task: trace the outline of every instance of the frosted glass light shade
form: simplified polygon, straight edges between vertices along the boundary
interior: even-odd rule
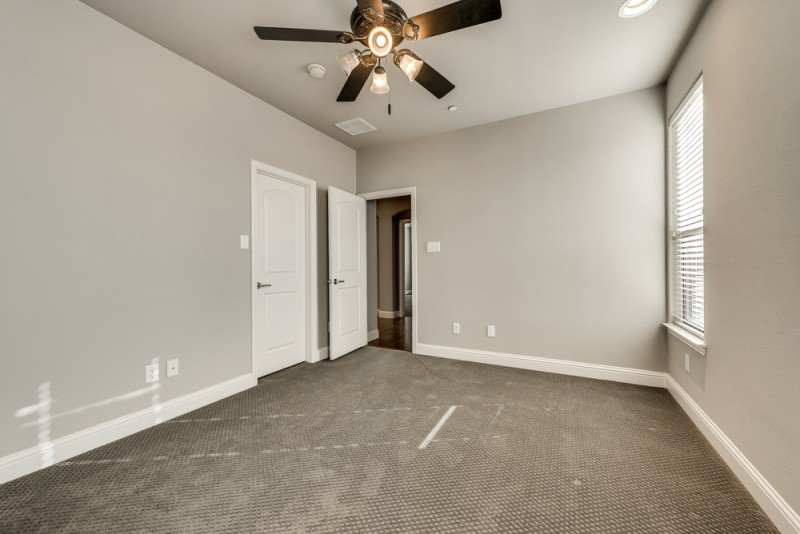
[[[352,71],[360,64],[362,57],[361,53],[357,50],[353,49],[353,50],[336,55],[337,62],[342,70],[349,76]]]
[[[374,71],[372,84],[370,89],[372,93],[379,94],[387,94],[390,90],[385,69],[381,66],[377,66]]]
[[[406,74],[410,82],[413,82],[419,73],[424,63],[424,62],[409,52],[404,53],[400,53],[396,58],[395,64]]]

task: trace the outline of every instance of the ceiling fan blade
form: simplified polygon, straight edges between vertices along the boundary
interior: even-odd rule
[[[357,98],[367,80],[372,72],[375,65],[374,63],[366,65],[362,62],[352,71],[340,93],[336,100],[339,102],[354,102]]]
[[[358,7],[367,19],[375,23],[379,23],[383,20],[384,14],[383,4],[382,0],[357,0]],[[366,11],[370,8],[372,9],[372,12]]]
[[[502,15],[502,10],[500,0],[462,0],[411,18],[414,24],[420,26],[418,39],[423,39],[465,28],[500,19]]]
[[[343,32],[338,31],[309,29],[266,27],[253,27],[256,33],[261,40],[289,41],[316,42],[325,42],[338,43],[343,42],[338,38]]]
[[[414,80],[439,99],[441,99],[455,88],[453,84],[431,66],[425,62]]]

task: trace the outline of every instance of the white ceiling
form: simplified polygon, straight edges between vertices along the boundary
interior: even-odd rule
[[[417,84],[411,84],[395,66],[387,68],[391,92],[381,97],[370,92],[368,82],[355,103],[339,103],[335,100],[347,76],[338,68],[334,55],[349,48],[340,44],[260,41],[252,30],[255,25],[350,31],[349,18],[356,0],[81,0],[88,5],[298,119],[356,149],[440,133],[655,86],[664,82],[680,48],[707,5],[709,0],[661,0],[646,15],[624,20],[616,14],[623,0],[502,0],[503,17],[497,21],[405,45],[454,83],[457,88],[440,101]],[[334,127],[334,123],[361,116],[379,130],[353,138]],[[398,0],[410,17],[453,2],[448,0]],[[323,80],[312,79],[305,69],[309,63],[320,63],[329,71]],[[446,108],[453,103],[460,109],[453,114]],[[391,101],[392,115],[386,113]]]

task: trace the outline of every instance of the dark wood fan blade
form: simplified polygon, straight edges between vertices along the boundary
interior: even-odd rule
[[[354,102],[357,98],[373,69],[375,64],[365,65],[362,63],[357,66],[351,73],[337,98],[337,102]]]
[[[500,0],[462,0],[411,18],[414,24],[420,27],[418,39],[423,39],[465,28],[500,19],[502,15],[502,10]]]
[[[437,71],[425,62],[415,80],[418,83],[439,99],[441,99],[455,88],[453,84]]]
[[[256,33],[261,40],[289,41],[316,42],[326,42],[337,43],[341,42],[337,37],[344,32],[328,30],[305,29],[291,28],[263,27],[253,27]]]
[[[379,22],[383,19],[384,13],[382,0],[357,0],[358,7],[359,7],[363,14],[365,9],[371,8],[375,14],[372,19],[367,15],[368,20],[371,20],[374,22]]]

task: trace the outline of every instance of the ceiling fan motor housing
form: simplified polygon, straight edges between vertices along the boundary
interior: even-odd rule
[[[392,35],[393,46],[399,45],[405,38],[403,30],[407,17],[405,11],[397,4],[390,0],[383,0],[384,17],[382,21],[377,24],[369,20],[361,11],[358,7],[354,9],[351,16],[350,25],[355,38],[364,45],[368,47],[367,41],[370,31],[377,25],[387,28]]]

